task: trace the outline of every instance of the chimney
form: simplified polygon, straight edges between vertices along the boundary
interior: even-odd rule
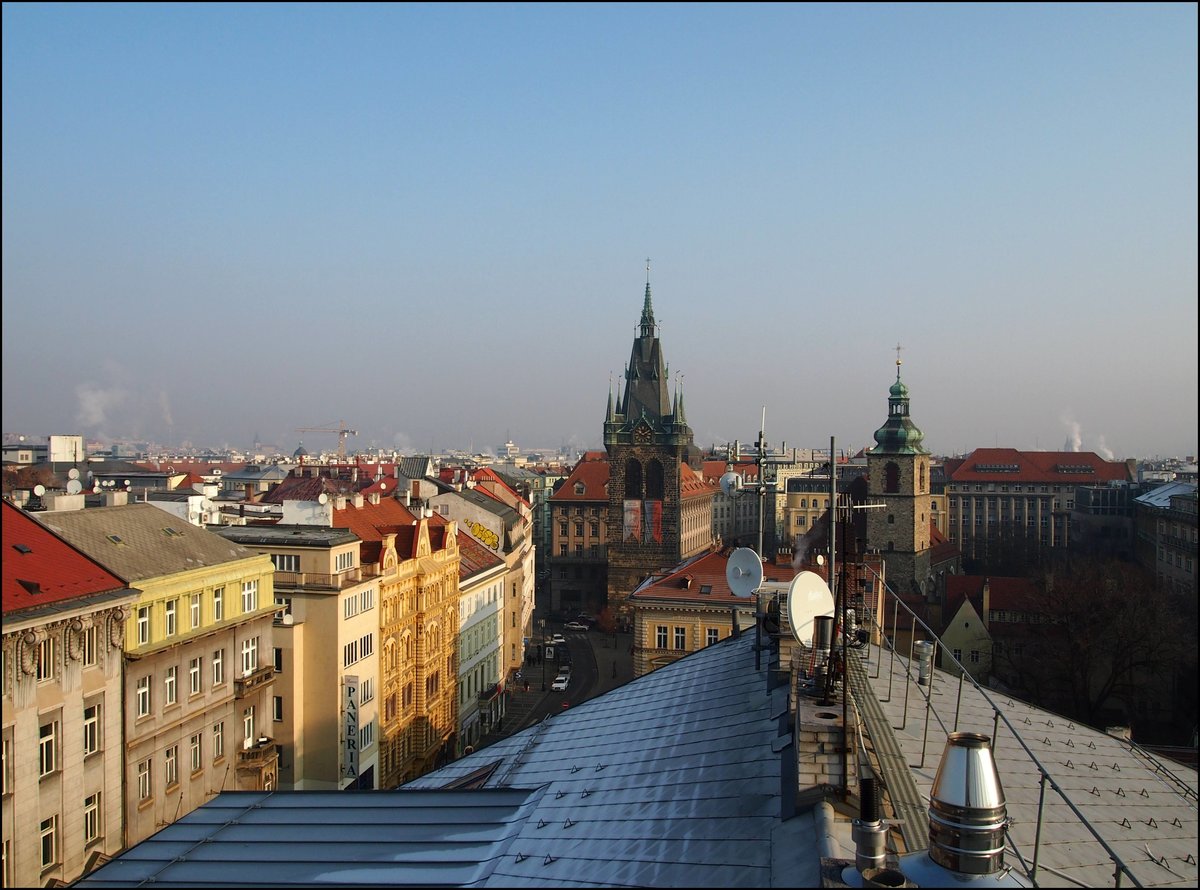
[[[352,503],[355,508],[362,508],[364,504],[364,496],[360,493],[354,493],[352,497]]]
[[[990,875],[1003,870],[1004,835],[1008,822],[1005,799],[991,749],[989,737],[978,733],[955,732],[949,734],[931,791],[929,816],[930,858],[939,865],[956,872],[974,875]]]
[[[380,495],[378,491],[372,492],[369,496],[369,502],[374,505],[378,505],[380,502]]]

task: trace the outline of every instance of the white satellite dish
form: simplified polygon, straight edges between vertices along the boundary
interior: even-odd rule
[[[387,486],[386,483],[380,483],[380,491],[383,492],[387,490]]]
[[[743,486],[743,478],[737,473],[732,471],[728,471],[721,476],[719,481],[722,492],[727,496],[734,496],[740,492]]]
[[[788,596],[788,615],[793,635],[797,641],[806,646],[812,646],[815,618],[819,616],[833,617],[835,609],[835,605],[832,593],[823,578],[811,571],[804,571],[795,576],[789,587]]]
[[[38,497],[44,496],[46,490],[44,485],[40,484],[36,484],[33,489],[33,494]]]
[[[73,480],[78,479],[80,475],[78,469],[72,467],[68,472],[68,479]]]
[[[327,493],[321,492],[318,497],[318,503],[322,505],[327,504],[329,500],[329,497]]]
[[[727,581],[731,591],[735,596],[743,598],[748,597],[761,586],[763,579],[763,569],[761,560],[756,552],[749,548],[738,548],[733,551],[728,560],[726,572]]]
[[[67,493],[72,495],[80,493],[82,490],[82,484],[76,479],[70,479],[66,487]]]

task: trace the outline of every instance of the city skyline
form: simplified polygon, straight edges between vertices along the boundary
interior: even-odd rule
[[[1197,7],[1179,4],[1029,6],[657,5],[140,6],[12,4],[3,6],[3,430],[248,448],[256,436],[283,449],[336,450],[337,436],[295,430],[338,423],[359,431],[347,449],[489,450],[510,437],[524,447],[600,447],[606,395],[619,393],[648,275],[665,356],[700,447],[754,439],[763,414],[770,445],[859,450],[883,423],[899,345],[914,418],[934,454],[964,453],[978,447],[1093,451],[1116,459],[1197,454]]]

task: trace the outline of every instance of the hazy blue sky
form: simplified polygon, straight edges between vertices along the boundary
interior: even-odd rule
[[[885,419],[899,342],[915,420],[937,454],[993,445],[1054,450],[1073,445],[1120,457],[1197,453],[1197,5],[235,5],[3,5],[3,431],[31,434],[78,433],[248,447],[255,435],[286,448],[336,446],[336,435],[294,432],[340,420],[361,433],[350,446],[492,448],[510,435],[520,446],[599,445],[610,377],[619,379],[636,333],[649,256],[654,306],[672,376],[679,372],[698,445],[755,437],[764,405],[768,441],[801,447],[865,447]]]

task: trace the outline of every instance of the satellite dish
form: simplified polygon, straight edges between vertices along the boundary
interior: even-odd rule
[[[815,556],[815,561],[818,566],[823,566],[825,562],[824,556],[820,554]]]
[[[833,596],[826,582],[818,574],[808,571],[802,571],[791,581],[788,593],[788,615],[793,635],[797,641],[806,646],[812,646],[815,618],[821,616],[833,617],[835,607]]]
[[[740,475],[730,470],[721,476],[720,481],[720,486],[724,494],[728,496],[733,496],[740,492],[743,486],[743,481]]]
[[[125,479],[124,482],[124,486],[128,488],[131,484],[131,482],[129,479]]]
[[[36,484],[33,489],[33,494],[38,497],[44,496],[46,490],[43,484]]]
[[[79,494],[82,490],[82,484],[76,479],[71,479],[66,486],[66,490],[68,494]]]
[[[726,572],[727,581],[731,591],[735,596],[743,598],[748,597],[761,586],[763,579],[763,570],[762,563],[757,553],[749,548],[736,548],[729,557]]]
[[[327,493],[321,492],[318,497],[318,503],[323,505],[328,503],[329,497]]]
[[[386,491],[387,487],[386,483],[380,483],[380,491],[382,492]]]
[[[80,475],[78,469],[72,467],[68,472],[68,479],[73,480],[78,479]]]

